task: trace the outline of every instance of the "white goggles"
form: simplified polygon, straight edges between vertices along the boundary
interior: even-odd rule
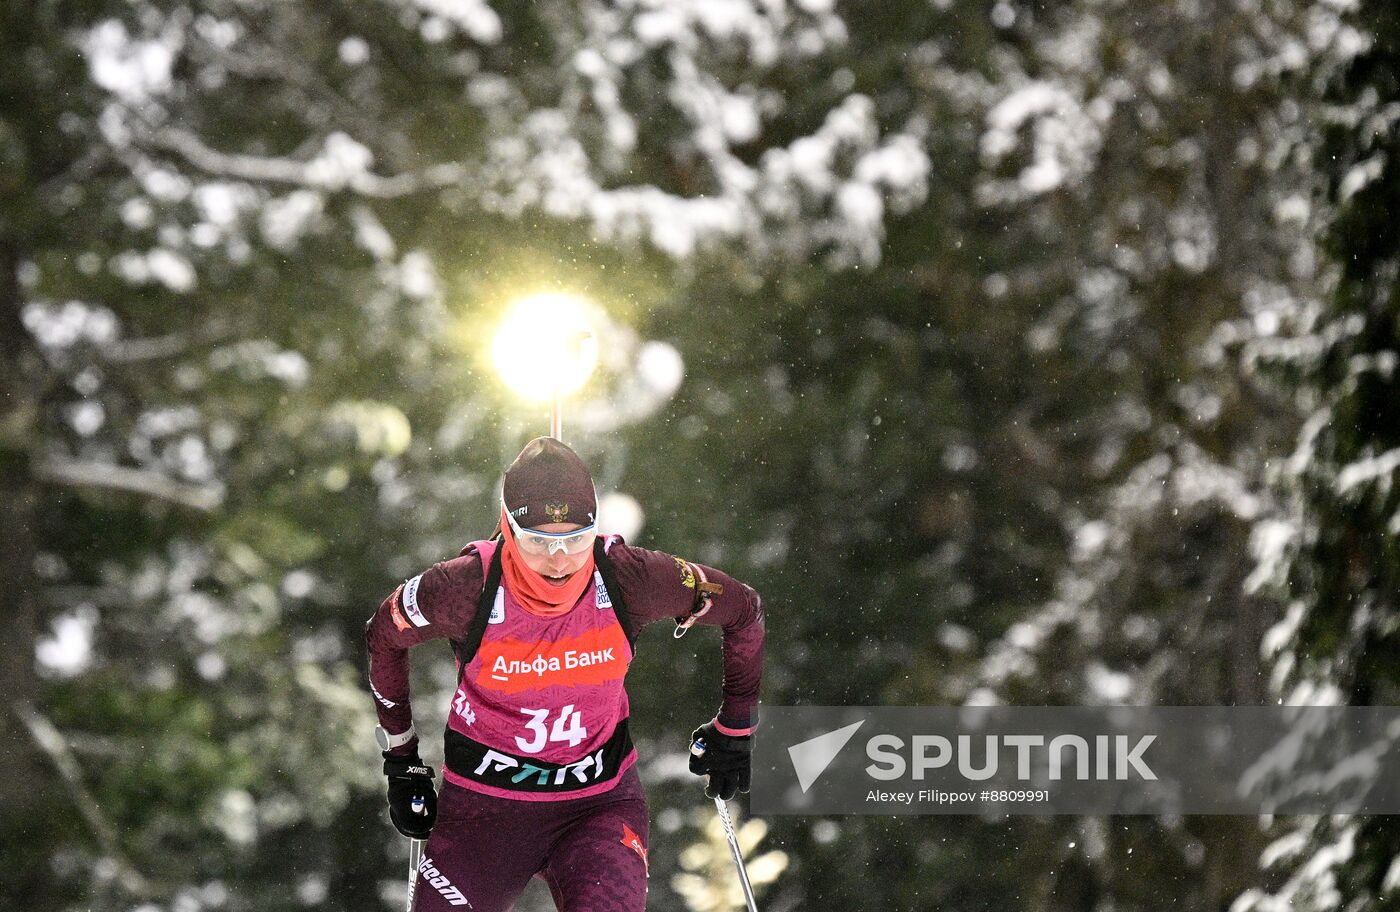
[[[558,550],[570,555],[578,554],[591,548],[597,536],[596,523],[575,531],[559,533],[548,533],[535,530],[522,530],[508,509],[504,509],[505,513],[517,545],[523,552],[543,556],[550,556]]]

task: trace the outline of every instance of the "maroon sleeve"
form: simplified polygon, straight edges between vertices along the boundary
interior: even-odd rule
[[[407,731],[412,722],[409,694],[409,648],[427,640],[439,638],[459,638],[466,633],[482,591],[483,577],[480,560],[474,550],[468,550],[460,557],[439,563],[396,588],[382,603],[367,623],[365,637],[369,661],[369,685],[375,701],[380,725],[392,735]],[[398,750],[404,754],[417,747],[411,742]]]
[[[723,632],[723,700],[717,718],[722,730],[736,734],[747,734],[757,722],[756,711],[762,674],[765,621],[760,595],[749,586],[718,570],[661,552],[628,546],[618,541],[608,551],[626,607],[637,628],[664,618],[680,619],[690,614],[695,603],[697,579],[720,585],[723,590],[712,598],[710,607],[700,615],[696,623],[721,627]]]

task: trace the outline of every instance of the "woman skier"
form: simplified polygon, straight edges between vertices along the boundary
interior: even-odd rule
[[[706,749],[691,752],[690,771],[707,777],[705,795],[727,799],[750,786],[750,744],[762,668],[764,621],[758,593],[716,569],[596,534],[596,493],[588,470],[572,449],[554,438],[542,437],[529,442],[504,475],[500,537],[474,543],[394,590],[366,625],[370,685],[378,713],[391,821],[405,837],[428,840],[418,868],[414,908],[420,912],[455,909],[489,912],[509,910],[535,874],[544,877],[561,912],[634,912],[644,909],[647,886],[648,809],[637,771],[624,680],[637,631],[652,621],[673,617],[680,629],[697,622],[723,628],[723,698],[719,712],[692,734]],[[408,649],[434,637],[451,640],[458,662],[458,686],[448,714],[441,795],[434,794],[433,771],[421,761],[409,703]]]

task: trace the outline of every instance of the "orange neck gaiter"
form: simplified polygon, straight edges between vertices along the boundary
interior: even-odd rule
[[[591,549],[584,565],[562,586],[553,586],[540,574],[530,569],[519,553],[510,526],[503,513],[501,523],[503,537],[502,570],[505,583],[516,600],[530,613],[541,617],[550,618],[566,614],[577,602],[593,577],[594,561]]]

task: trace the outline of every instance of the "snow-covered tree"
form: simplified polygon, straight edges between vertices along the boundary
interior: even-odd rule
[[[1285,339],[1259,353],[1261,364],[1290,391],[1307,417],[1291,454],[1276,463],[1275,482],[1285,509],[1257,530],[1260,584],[1275,586],[1287,600],[1287,611],[1263,641],[1278,698],[1296,704],[1393,705],[1400,701],[1400,385],[1400,229],[1394,215],[1400,203],[1400,18],[1394,4],[1364,0],[1347,10],[1339,40],[1319,59],[1311,75],[1327,91],[1318,110],[1310,157],[1320,179],[1319,205],[1328,223],[1324,245],[1329,286],[1322,299],[1296,316]],[[1391,816],[1338,816],[1282,820],[1270,830],[1275,840],[1260,861],[1282,881],[1277,887],[1250,890],[1231,908],[1236,912],[1390,909],[1400,886],[1400,829]]]

